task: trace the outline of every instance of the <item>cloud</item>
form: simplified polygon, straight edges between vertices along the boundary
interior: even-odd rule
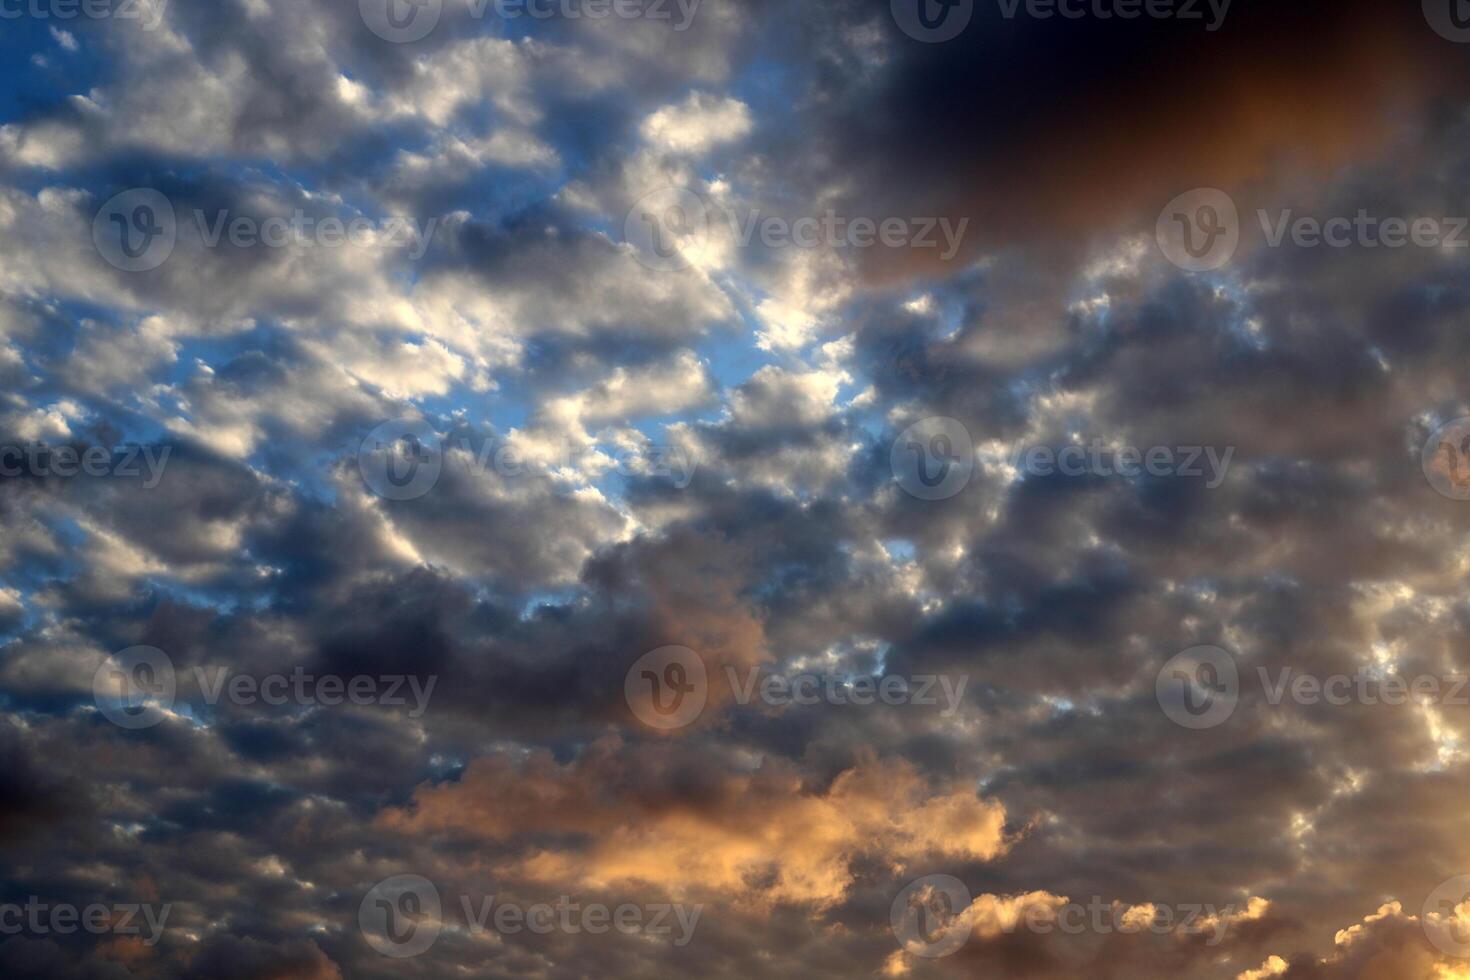
[[[1458,705],[1272,702],[1263,674],[1465,676],[1467,510],[1426,481],[1422,451],[1442,423],[1470,414],[1461,249],[1271,246],[1257,216],[1459,215],[1467,160],[1460,50],[1408,12],[1357,3],[1235,6],[1218,32],[1150,20],[1004,17],[982,3],[962,38],[927,46],[901,34],[887,2],[701,4],[684,32],[652,18],[477,18],[453,3],[423,41],[397,45],[372,34],[353,5],[173,0],[154,26],[118,18],[13,32],[14,93],[0,102],[0,446],[170,448],[159,482],[5,469],[0,475],[0,826],[4,901],[172,902],[170,926],[156,949],[122,936],[24,935],[0,943],[0,965],[17,976],[831,976],[964,974],[1041,978],[1452,978],[1466,971],[1427,940],[1421,899],[1470,864],[1463,832],[1466,720]],[[459,898],[708,903],[687,950],[644,936],[474,933]],[[397,706],[207,703],[196,669],[398,677],[437,682],[421,716]],[[726,670],[834,677],[941,675],[969,683],[952,714],[909,705],[740,705]],[[964,250],[944,264],[917,250],[741,241],[741,220],[825,215],[971,219]],[[1204,183],[1228,188],[1244,221],[1237,255],[1215,273],[1182,274],[1151,239],[1163,203]],[[656,735],[628,711],[624,674],[643,654],[670,643],[694,648],[710,668],[709,706],[686,730]],[[359,907],[377,881],[410,872],[433,880],[450,909],[435,947],[411,961],[382,957],[360,939]],[[141,643],[167,651],[179,675],[176,701],[155,728],[119,729],[95,705],[92,676],[110,654]],[[1243,684],[1232,715],[1216,729],[1184,730],[1159,710],[1159,669],[1199,643],[1229,648]],[[891,928],[891,902],[909,880],[953,875],[971,891],[969,943],[937,962],[906,952]],[[1025,449],[1096,446],[1230,451],[1223,480],[1028,471]],[[175,209],[178,241],[157,270],[124,272],[93,241],[98,208],[127,188],[154,188]],[[441,440],[443,472],[421,498],[386,500],[363,480],[369,433],[393,418],[422,419]],[[700,195],[713,221],[666,270],[625,229],[635,204],[670,184]],[[909,494],[892,451],[901,432],[931,416],[956,420],[972,445],[931,445],[969,478],[942,501]],[[1038,933],[1023,917],[1092,898],[1136,923],[1163,907],[1209,906],[1203,933]],[[295,217],[365,221],[381,231],[344,245],[238,243],[209,229]],[[383,240],[393,219],[423,233],[406,249]],[[689,464],[672,479],[659,450]]]
[[[775,761],[749,771],[706,772],[684,791],[668,790],[670,776],[695,777],[697,756],[671,748],[633,753],[627,743],[604,739],[571,764],[562,767],[543,754],[519,764],[495,757],[475,761],[455,785],[419,789],[410,808],[383,814],[383,827],[408,834],[460,834],[500,842],[532,828],[584,837],[588,843],[577,848],[534,847],[502,869],[503,873],[569,887],[606,887],[633,882],[649,884],[675,895],[706,895],[739,904],[803,903],[824,909],[844,899],[855,880],[852,864],[865,857],[899,869],[920,859],[989,860],[1006,849],[1004,810],[960,788],[932,791],[908,764],[867,759],[822,787],[807,785],[795,769]]]
[[[748,106],[733,98],[720,98],[704,92],[693,92],[683,102],[661,108],[646,118],[640,128],[641,134],[648,143],[666,152],[684,155],[698,155],[721,143],[742,139],[752,131],[754,125]]]

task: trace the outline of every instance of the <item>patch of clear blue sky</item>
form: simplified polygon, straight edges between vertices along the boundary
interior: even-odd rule
[[[73,22],[37,18],[27,15],[16,18],[0,17],[0,122],[12,122],[52,110],[75,94],[84,94],[106,75],[107,61],[88,47],[88,33]],[[78,41],[79,51],[67,51],[50,31],[52,27],[67,31]],[[9,0],[0,11],[15,12],[14,0]],[[37,65],[35,56],[45,62]]]

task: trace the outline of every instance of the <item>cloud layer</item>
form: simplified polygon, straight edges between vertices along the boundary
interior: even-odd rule
[[[1273,696],[1272,678],[1470,676],[1469,513],[1445,424],[1468,415],[1466,245],[1272,242],[1282,221],[1459,219],[1467,156],[1463,50],[1416,7],[1236,0],[1215,30],[1185,19],[1045,16],[977,0],[959,37],[933,45],[906,35],[889,2],[644,4],[598,18],[578,4],[535,5],[547,18],[448,1],[428,34],[400,44],[363,4],[175,0],[93,18],[28,8],[0,40],[14,84],[0,108],[0,971],[40,977],[935,977],[1451,980],[1470,975],[1465,702]],[[687,946],[647,932],[479,929],[465,912],[484,902],[699,906]],[[1239,240],[1228,261],[1189,273],[1159,245],[1157,224],[1222,217],[1164,208],[1193,187],[1226,194]],[[1225,649],[1239,676],[1224,721],[1190,727],[1167,710],[1228,688],[1218,673],[1171,674],[1172,657],[1200,645]],[[109,908],[107,928],[69,931],[8,917],[31,902]],[[389,907],[388,930],[436,930],[417,956],[385,955],[365,921]],[[384,899],[375,887],[402,874],[432,882],[440,911]],[[157,941],[118,925],[127,904],[170,909]]]

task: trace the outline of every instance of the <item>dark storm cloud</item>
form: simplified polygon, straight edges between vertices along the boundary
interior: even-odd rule
[[[1418,6],[1315,2],[1286,5],[1237,0],[1217,31],[1206,31],[1205,21],[1174,18],[1028,17],[1025,6],[1008,18],[1001,3],[978,0],[968,27],[950,42],[922,45],[901,33],[882,4],[831,4],[808,10],[807,38],[875,22],[887,41],[884,69],[862,85],[847,84],[853,69],[818,57],[813,83],[825,96],[805,124],[817,126],[831,146],[806,175],[814,182],[843,179],[866,208],[897,214],[970,215],[975,221],[971,247],[991,249],[1022,243],[1044,252],[1070,253],[1100,232],[1150,227],[1160,208],[1174,194],[1198,185],[1261,193],[1279,172],[1325,174],[1357,155],[1384,152],[1400,120],[1435,118],[1441,100],[1463,92],[1467,80],[1455,47],[1429,28]],[[879,251],[868,270],[881,278],[925,269],[923,253]]]

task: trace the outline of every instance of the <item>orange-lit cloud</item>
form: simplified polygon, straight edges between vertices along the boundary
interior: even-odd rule
[[[993,859],[1008,848],[1003,807],[978,798],[968,785],[931,789],[909,763],[866,757],[824,786],[809,785],[789,763],[770,759],[748,770],[709,774],[697,794],[675,795],[667,786],[677,767],[687,763],[665,748],[636,755],[618,739],[601,740],[574,762],[562,766],[541,752],[518,764],[499,756],[476,760],[457,784],[419,789],[409,807],[387,811],[379,822],[386,827],[413,834],[463,833],[500,843],[529,830],[587,835],[585,848],[540,846],[508,860],[501,870],[530,880],[590,887],[643,882],[677,895],[709,888],[735,900],[761,906],[784,900],[827,906],[843,899],[854,879],[853,860],[865,856],[897,870],[922,859],[964,862]]]

